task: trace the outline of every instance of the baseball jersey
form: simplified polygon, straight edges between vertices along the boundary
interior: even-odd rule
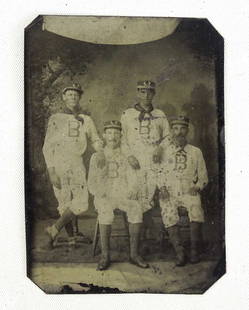
[[[127,156],[134,155],[140,162],[146,157],[152,158],[152,154],[156,146],[160,144],[161,146],[165,147],[169,144],[170,138],[170,134],[169,125],[168,121],[164,112],[158,109],[154,109],[149,113],[145,113],[144,119],[141,121],[139,121],[139,116],[140,112],[134,108],[130,108],[123,112],[121,117],[122,129],[122,147]]]
[[[84,153],[86,149],[87,145],[87,138],[90,139],[95,150],[97,150],[102,147],[102,142],[98,135],[94,124],[92,120],[88,115],[80,114],[78,119],[83,119],[81,120],[76,120],[73,114],[60,113],[56,113],[50,117],[49,121],[46,135],[43,148],[44,157],[48,168],[57,166],[62,161],[65,165],[67,161],[68,162],[77,161]]]
[[[120,148],[114,149],[110,149],[105,146],[104,151],[106,162],[106,166],[102,169],[97,167],[97,163],[96,154],[93,154],[91,158],[90,163],[88,178],[88,189],[93,195],[97,197],[101,197],[105,195],[110,198],[118,198],[122,197],[126,198],[130,188],[134,193],[134,191],[138,192],[139,185],[136,178],[136,174],[128,164],[126,157],[122,153]]]
[[[183,148],[177,147],[173,144],[171,144],[166,151],[164,155],[163,165],[162,163],[161,172],[157,175],[160,179],[160,186],[165,185],[170,193],[174,196],[179,196],[187,194],[190,188],[194,185],[198,187],[202,190],[208,182],[208,178],[206,166],[202,153],[200,149],[192,145],[188,144]]]

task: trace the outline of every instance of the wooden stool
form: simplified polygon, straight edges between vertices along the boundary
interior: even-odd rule
[[[116,209],[114,211],[114,221],[112,225],[112,229],[111,236],[112,238],[123,237],[129,237],[129,230],[127,218],[126,213],[120,210]],[[94,257],[96,253],[96,249],[98,244],[100,234],[99,227],[99,221],[97,216],[93,240],[92,251],[92,256]],[[121,224],[117,221],[122,222],[120,223],[124,225],[119,225]]]

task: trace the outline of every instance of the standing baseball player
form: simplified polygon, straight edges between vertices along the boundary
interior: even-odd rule
[[[98,164],[103,165],[104,161],[103,144],[97,133],[95,126],[92,120],[89,116],[79,112],[79,102],[83,92],[80,84],[74,84],[62,90],[62,97],[65,104],[64,112],[53,114],[49,120],[43,150],[44,155],[51,182],[52,183],[55,195],[58,201],[58,210],[61,217],[51,226],[46,229],[47,240],[44,249],[51,249],[55,238],[60,231],[64,226],[70,239],[74,237],[72,221],[80,214],[88,209],[88,193],[86,181],[86,171],[84,166],[82,157],[87,147],[87,139],[89,139],[97,152]]]
[[[176,266],[182,266],[186,264],[186,258],[183,247],[180,240],[178,223],[179,219],[179,207],[186,208],[190,222],[190,238],[191,242],[190,263],[199,263],[198,245],[201,231],[201,225],[204,221],[204,214],[201,203],[200,193],[207,184],[208,180],[206,165],[201,150],[194,146],[187,143],[187,137],[189,125],[189,119],[181,116],[171,120],[171,126],[173,142],[166,151],[164,155],[165,157],[161,175],[162,181],[160,191],[160,204],[162,211],[162,217],[164,225],[168,231],[170,240],[176,253]]]
[[[103,136],[106,144],[104,151],[106,161],[106,165],[102,168],[98,168],[96,154],[93,154],[90,163],[88,182],[89,191],[94,195],[94,203],[98,213],[98,217],[100,232],[102,255],[98,265],[98,270],[104,270],[108,268],[110,264],[110,254],[109,245],[110,241],[111,227],[114,217],[113,209],[119,209],[126,212],[129,224],[130,244],[130,262],[142,268],[149,267],[138,253],[140,228],[142,223],[143,213],[139,198],[140,188],[136,175],[134,171],[127,162],[127,158],[122,152],[120,147],[121,135],[121,122],[113,120],[105,123]]]
[[[152,208],[153,199],[157,183],[157,178],[158,168],[161,161],[164,149],[166,149],[171,140],[169,126],[167,118],[163,111],[160,110],[153,107],[152,102],[155,92],[155,83],[151,81],[139,81],[137,84],[137,101],[134,107],[130,108],[123,112],[121,119],[123,132],[122,141],[122,146],[125,153],[131,166],[137,173],[142,182],[142,188],[143,192],[142,196],[144,212]],[[144,222],[145,226],[148,226],[149,219],[145,215]]]

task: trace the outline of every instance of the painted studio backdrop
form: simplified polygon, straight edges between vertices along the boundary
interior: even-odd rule
[[[43,223],[57,217],[57,205],[49,179],[42,151],[43,144],[49,117],[63,108],[61,93],[63,88],[75,81],[81,84],[84,91],[80,104],[83,110],[90,114],[100,135],[103,133],[103,122],[114,119],[120,120],[123,111],[134,104],[136,96],[136,84],[138,80],[153,80],[156,84],[156,94],[153,100],[154,106],[164,111],[168,118],[177,115],[184,115],[190,118],[189,142],[202,150],[207,166],[209,183],[202,196],[206,219],[203,229],[203,237],[211,254],[221,256],[224,249],[224,201],[223,98],[223,39],[211,24],[206,19],[170,19],[163,31],[158,31],[163,28],[158,24],[154,28],[148,24],[144,33],[144,26],[137,27],[137,33],[130,25],[128,19],[117,25],[117,36],[108,36],[108,31],[98,33],[94,26],[90,33],[85,30],[79,31],[79,26],[70,32],[63,21],[51,22],[51,17],[39,17],[25,30],[25,86],[26,132],[26,206],[29,264],[48,260],[55,262],[62,260],[55,253],[53,257],[35,254],[31,255],[33,243],[38,242],[42,235]],[[87,213],[91,224],[88,228],[89,235],[93,235],[96,216],[90,196],[90,207]],[[89,145],[84,160],[87,170],[93,149]],[[82,260],[79,254],[78,261]]]

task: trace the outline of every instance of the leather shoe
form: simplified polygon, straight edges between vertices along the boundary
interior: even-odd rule
[[[102,256],[98,264],[97,269],[98,270],[100,271],[108,269],[108,268],[110,265],[110,258],[105,256]]]
[[[148,263],[145,262],[141,256],[137,256],[133,257],[130,257],[130,263],[131,263],[141,268],[147,268],[149,267]]]

